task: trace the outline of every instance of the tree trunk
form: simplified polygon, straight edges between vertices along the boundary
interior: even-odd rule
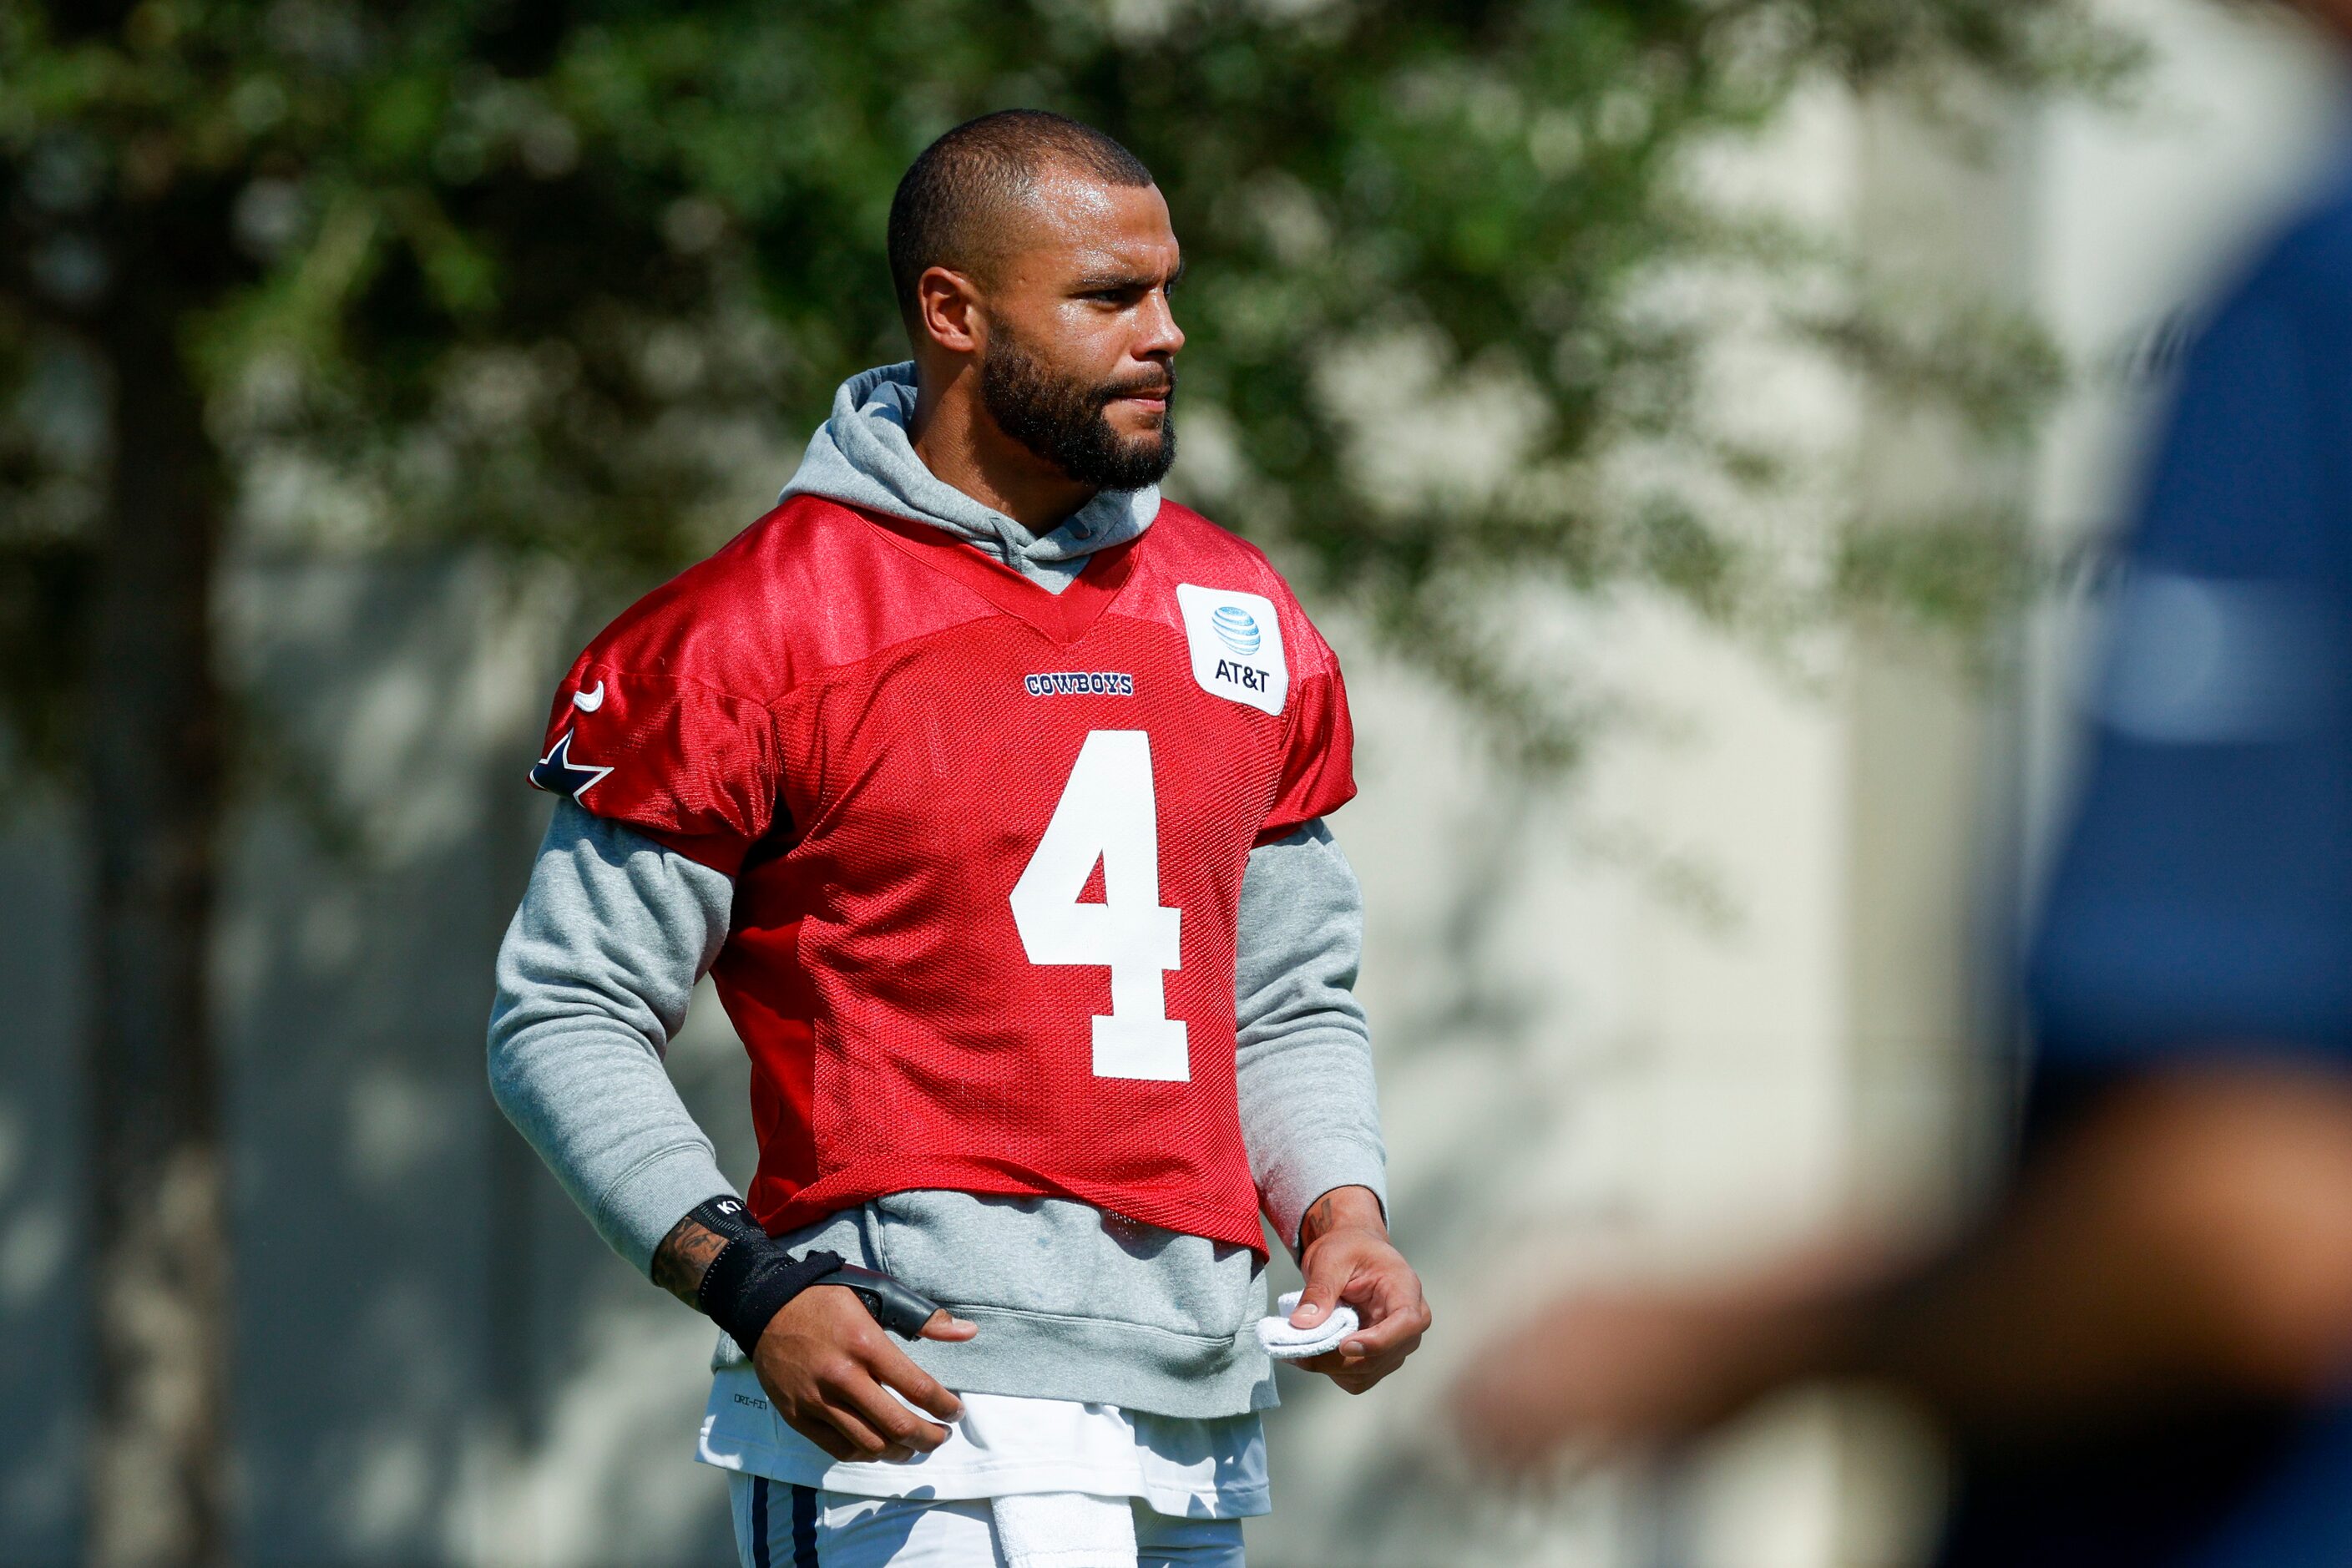
[[[87,1039],[94,1242],[89,1258],[97,1388],[89,1449],[87,1556],[93,1568],[215,1567],[227,1563],[228,1246],[217,1063],[209,1026],[207,965],[223,793],[219,705],[208,621],[225,488],[168,307],[126,292],[100,332],[114,379],[112,497],[95,579],[86,721],[92,975]]]

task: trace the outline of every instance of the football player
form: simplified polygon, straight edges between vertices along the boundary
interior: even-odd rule
[[[499,1101],[617,1251],[723,1328],[698,1457],[731,1473],[744,1564],[1239,1564],[1242,1517],[1265,1511],[1263,1215],[1301,1260],[1305,1300],[1265,1330],[1318,1352],[1298,1363],[1361,1393],[1402,1363],[1431,1321],[1416,1277],[1384,1232],[1384,1167],[1365,1025],[1352,994],[1362,923],[1358,884],[1322,819],[1353,795],[1350,722],[1336,658],[1263,554],[1157,491],[1174,454],[1179,246],[1151,174],[1112,139],[1059,116],[1016,110],[950,131],[908,169],[889,213],[888,262],[915,357],[845,383],[775,510],[624,614],[580,655],[557,694],[533,783],[562,796],[499,963],[489,1071]],[[748,1051],[759,1168],[739,1195],[659,1065],[706,971]]]

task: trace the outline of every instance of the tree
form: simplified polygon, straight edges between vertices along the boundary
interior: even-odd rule
[[[1727,618],[1788,585],[1703,504],[1610,479],[1617,455],[1664,442],[1737,491],[1774,483],[1780,464],[1710,432],[1695,380],[1710,319],[1660,308],[1650,281],[1698,262],[1781,279],[1835,270],[1834,256],[1763,216],[1728,218],[1696,199],[1685,176],[1695,148],[1756,132],[1808,80],[1933,83],[1958,70],[2019,90],[2111,79],[2130,52],[2085,20],[2086,0],[800,0],[793,5],[336,0],[58,0],[0,11],[0,675],[11,764],[65,781],[89,844],[94,1421],[90,1558],[103,1563],[226,1561],[231,1538],[223,1479],[227,1240],[205,972],[217,847],[251,717],[224,679],[210,630],[223,552],[254,540],[417,541],[560,559],[642,584],[743,521],[710,508],[745,465],[772,479],[844,374],[902,355],[878,242],[896,177],[929,137],[968,115],[1016,103],[1062,109],[1120,136],[1158,172],[1189,253],[1183,405],[1193,450],[1177,485],[1286,552],[1312,594],[1342,600],[1498,717],[1523,753],[1558,761],[1577,739],[1561,705],[1509,680],[1482,638],[1474,607],[1498,579],[1541,579],[1584,595],[1648,582]],[[2014,426],[2057,371],[2031,328],[1979,312],[1905,329],[1853,291],[1790,325],[1888,384],[1945,397],[1986,427]],[[1347,395],[1360,377],[1412,378],[1398,395],[1507,410],[1496,460],[1479,482],[1423,489],[1385,483]],[[1911,585],[1919,574],[1880,552],[1840,580]]]

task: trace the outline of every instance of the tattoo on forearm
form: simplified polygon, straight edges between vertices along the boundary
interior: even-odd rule
[[[729,1238],[713,1232],[689,1215],[680,1220],[658,1246],[652,1260],[651,1274],[654,1282],[690,1306],[698,1306],[697,1294],[709,1266],[729,1244]]]
[[[1343,1186],[1326,1193],[1308,1206],[1299,1226],[1299,1246],[1304,1248],[1335,1229],[1360,1227],[1385,1236],[1385,1219],[1376,1196],[1363,1186]]]

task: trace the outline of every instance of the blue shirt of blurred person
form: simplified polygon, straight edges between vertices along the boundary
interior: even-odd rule
[[[2109,658],[2089,701],[2095,731],[2078,823],[2056,874],[2029,969],[2039,1053],[2029,1138],[2120,1077],[2162,1063],[2225,1053],[2291,1055],[2352,1073],[2352,154],[2346,155],[2315,206],[2279,237],[2226,299],[2189,351],[2116,589]],[[2352,1396],[2336,1407],[2210,1406],[2000,1462],[1965,1461],[1945,1556],[1953,1568],[2255,1568],[2352,1563]]]

